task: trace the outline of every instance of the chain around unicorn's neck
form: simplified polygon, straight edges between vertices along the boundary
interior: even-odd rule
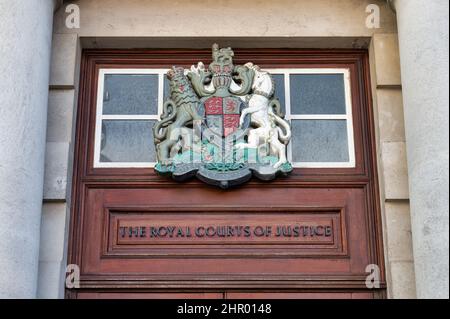
[[[253,91],[254,96],[255,95],[259,95],[268,98],[266,99],[271,99],[269,98],[273,95],[269,94],[272,92],[267,93],[259,90],[257,90]]]

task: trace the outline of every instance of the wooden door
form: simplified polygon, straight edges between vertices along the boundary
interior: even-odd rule
[[[79,265],[81,272],[80,289],[66,289],[67,298],[377,298],[385,296],[385,288],[374,137],[367,52],[363,50],[307,50],[235,49],[235,65],[251,61],[267,69],[298,68],[336,68],[348,70],[351,107],[351,128],[354,163],[348,166],[308,167],[295,168],[292,174],[269,183],[253,180],[235,189],[223,190],[206,185],[196,179],[181,183],[156,175],[150,167],[95,167],[95,144],[98,115],[96,108],[99,94],[99,73],[105,69],[164,69],[174,65],[189,66],[199,61],[210,62],[209,50],[87,50],[83,52],[77,126],[69,249],[69,263]],[[376,265],[380,269],[379,286],[370,290],[366,285],[367,265]]]

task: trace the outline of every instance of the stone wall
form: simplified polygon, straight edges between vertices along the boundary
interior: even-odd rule
[[[449,0],[424,1],[420,0],[393,0],[397,16],[404,104],[405,127],[407,150],[412,232],[417,297],[449,299],[449,124]]]
[[[377,125],[379,170],[385,246],[389,296],[393,298],[415,297],[415,288],[412,260],[404,129],[395,17],[384,1],[378,0],[336,0],[227,1],[156,1],[132,0],[126,2],[118,0],[73,1],[81,7],[81,29],[68,29],[64,26],[66,2],[55,15],[54,38],[49,102],[46,167],[41,242],[39,297],[48,298],[63,297],[64,270],[69,220],[70,192],[73,155],[74,125],[77,103],[80,53],[82,47],[98,48],[175,47],[209,47],[213,41],[225,46],[246,47],[370,48],[375,116]],[[372,3],[378,4],[381,10],[381,29],[366,29],[366,6]]]
[[[38,270],[39,248],[39,234],[41,218],[41,206],[43,191],[46,123],[51,46],[54,3],[52,0],[20,0],[10,1],[0,0],[0,221],[0,298],[32,298],[36,297]]]
[[[53,39],[48,108],[48,118],[44,188],[44,196],[41,226],[41,239],[39,271],[38,298],[64,298],[65,271],[69,224],[73,150],[73,141],[75,134],[75,126],[81,51],[78,36],[74,34],[62,35],[54,33]]]
[[[382,203],[383,232],[388,286],[388,296],[392,298],[416,298],[412,247],[408,184],[405,135],[399,53],[397,34],[374,34],[370,49],[372,88],[375,112],[374,117],[377,124],[377,138],[379,182],[380,186]]]

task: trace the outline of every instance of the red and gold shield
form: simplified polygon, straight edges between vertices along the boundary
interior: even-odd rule
[[[231,96],[227,97],[211,97],[205,100],[204,104],[206,120],[207,125],[214,133],[223,137],[227,137],[237,131],[239,127],[240,113],[243,101],[236,97]]]

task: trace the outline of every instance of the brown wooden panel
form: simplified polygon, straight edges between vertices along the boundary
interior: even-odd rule
[[[86,211],[84,217],[82,259],[82,274],[85,278],[96,275],[120,273],[122,277],[132,277],[136,274],[160,274],[171,273],[180,275],[184,274],[186,279],[205,275],[216,274],[225,277],[232,274],[241,275],[248,274],[252,275],[265,274],[265,278],[269,279],[270,275],[291,274],[300,279],[309,274],[327,274],[352,276],[356,279],[363,277],[366,265],[370,263],[370,252],[367,248],[367,213],[364,201],[364,189],[335,189],[330,197],[330,190],[325,188],[309,189],[257,189],[244,187],[238,190],[227,192],[212,188],[200,192],[196,189],[109,189],[89,188],[87,192]],[[310,221],[316,222],[323,217],[323,212],[338,210],[334,218],[336,222],[336,246],[324,248],[317,245],[301,247],[285,240],[284,245],[272,241],[262,243],[258,241],[257,247],[250,247],[243,245],[235,247],[226,243],[210,242],[194,248],[172,247],[172,255],[168,249],[162,248],[155,255],[155,248],[131,247],[113,255],[109,249],[111,240],[110,233],[109,211],[113,209],[125,210],[136,209],[141,213],[140,218],[152,221],[152,208],[161,214],[161,210],[184,213],[187,223],[191,215],[196,212],[197,218],[205,220],[218,211],[226,211],[227,216],[237,221],[250,216],[259,223],[264,223],[267,215],[274,221],[279,217],[279,222],[284,223],[283,217],[292,216],[286,212],[297,212],[296,216],[307,213]],[[239,262],[237,257],[246,257],[250,259],[246,262]],[[302,255],[317,256],[317,258],[294,258]],[[279,205],[273,204],[273,198],[279,198]],[[173,198],[177,198],[177,205],[173,204]],[[257,257],[265,258],[263,263]],[[126,274],[122,274],[124,269],[128,270]]]
[[[368,292],[291,292],[272,292],[268,291],[260,292],[226,292],[224,293],[218,292],[144,292],[120,291],[122,292],[80,292],[77,296],[78,299],[373,299],[375,294]]]
[[[320,254],[325,255],[341,255],[345,254],[342,238],[346,236],[342,224],[341,215],[344,210],[304,211],[298,210],[284,211],[253,207],[251,211],[240,208],[226,209],[226,207],[215,209],[200,207],[191,211],[184,211],[180,208],[173,212],[162,212],[163,208],[156,207],[156,211],[115,211],[107,210],[105,218],[107,229],[104,239],[104,251],[103,256],[173,256],[190,254],[194,256],[226,256],[232,254],[246,256],[251,249],[254,256],[258,251],[262,256],[267,248],[273,248],[282,249],[283,254],[302,255]]]
[[[278,245],[333,245],[336,234],[342,232],[333,225],[339,226],[340,221],[340,211],[332,212],[269,212],[265,211],[248,213],[242,212],[203,212],[204,208],[193,212],[185,212],[181,210],[174,212],[162,212],[150,213],[141,211],[135,212],[109,212],[110,218],[108,225],[110,243],[116,247],[133,245],[144,246],[195,245],[215,245]],[[236,214],[239,214],[239,220],[236,219]]]
[[[157,292],[82,292],[77,295],[77,299],[223,299],[223,293],[179,293]]]
[[[225,294],[225,299],[373,299],[373,293],[363,292],[230,292]]]
[[[369,76],[368,56],[366,50],[317,50],[235,49],[235,65],[251,61],[265,68],[346,68],[350,71],[356,162],[355,168],[297,168],[288,178],[281,178],[269,183],[253,180],[239,188],[225,191],[207,186],[195,179],[181,184],[155,174],[151,168],[93,168],[94,131],[97,79],[99,68],[168,68],[175,64],[186,67],[200,60],[210,60],[210,50],[83,50],[75,152],[69,254],[69,263],[81,265],[81,290],[67,290],[68,297],[95,298],[223,298],[223,291],[230,298],[367,298],[384,296],[385,282],[374,137]],[[161,226],[169,225],[194,228],[201,224],[215,226],[238,225],[273,227],[280,225],[294,225],[331,227],[331,236],[293,237],[242,237],[178,238],[120,237],[120,227]],[[376,263],[381,269],[381,289],[368,290],[365,285],[365,266]]]

